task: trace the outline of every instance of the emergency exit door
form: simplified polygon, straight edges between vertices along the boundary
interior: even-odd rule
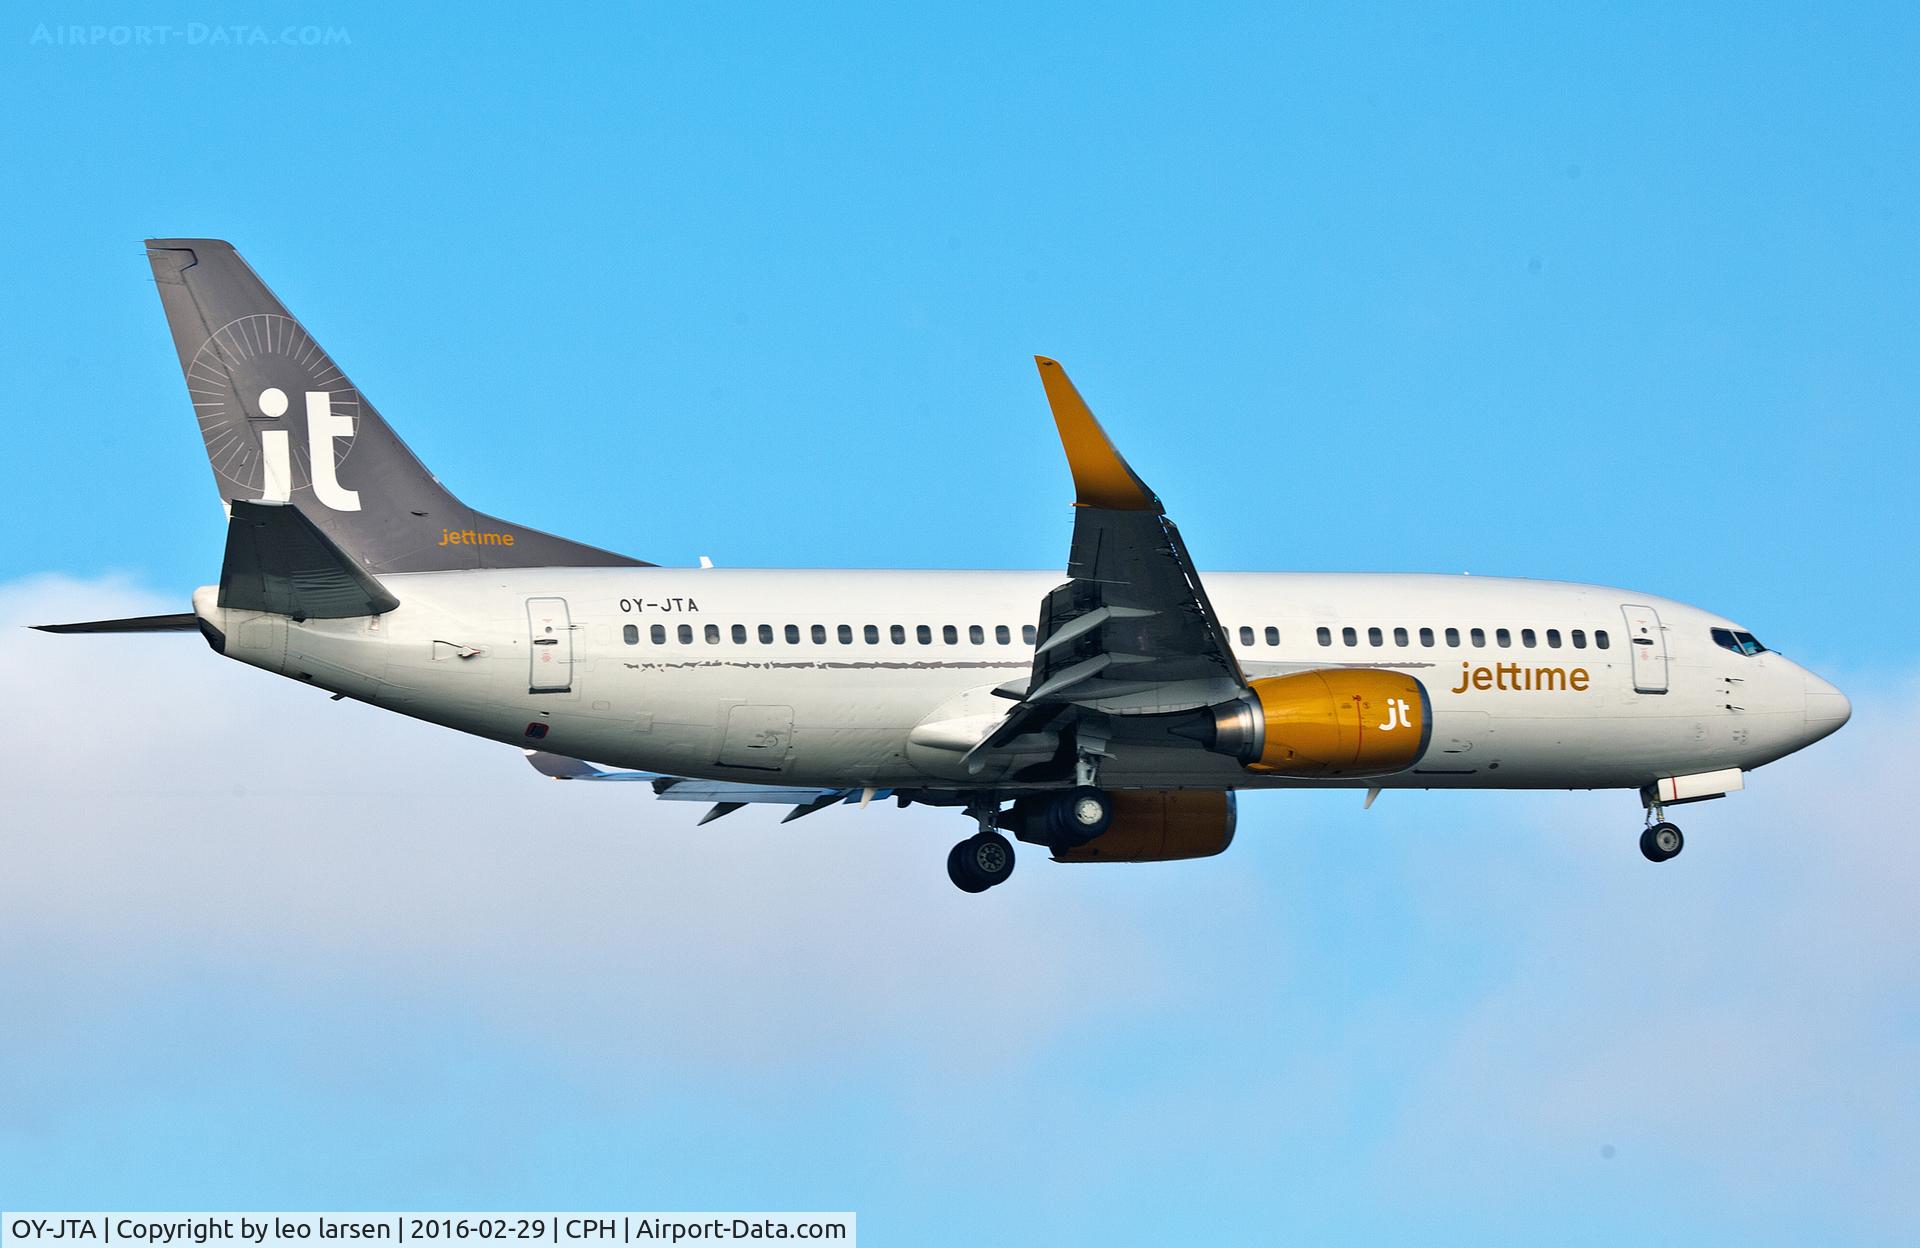
[[[1663,694],[1668,691],[1668,657],[1664,629],[1655,610],[1649,606],[1627,604],[1622,607],[1627,628],[1634,688],[1639,693]]]
[[[545,597],[527,599],[527,611],[530,635],[530,664],[529,693],[560,693],[570,691],[573,671],[573,638],[568,605],[562,597]]]

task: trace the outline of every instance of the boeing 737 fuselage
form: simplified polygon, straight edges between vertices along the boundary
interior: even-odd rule
[[[1547,581],[1428,575],[1198,573],[1158,499],[1122,459],[1057,363],[1037,361],[1077,490],[1067,573],[668,569],[476,513],[443,489],[226,242],[152,239],[147,248],[229,524],[220,582],[194,592],[192,614],[50,627],[71,633],[197,628],[223,656],[404,714],[522,747],[538,770],[560,779],[647,782],[661,798],[707,803],[709,821],[753,803],[785,806],[788,819],[877,797],[964,809],[979,827],[947,855],[953,882],[974,893],[1006,880],[1015,860],[1008,832],[1064,861],[1159,861],[1220,853],[1235,833],[1235,790],[1319,786],[1383,789],[1621,788],[1637,792],[1647,816],[1639,847],[1654,862],[1672,858],[1684,844],[1665,808],[1738,791],[1747,772],[1835,732],[1851,713],[1842,693],[1714,613],[1635,591]]]

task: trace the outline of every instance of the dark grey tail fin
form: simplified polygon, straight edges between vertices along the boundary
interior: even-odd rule
[[[373,574],[489,567],[580,566],[647,566],[639,561],[475,512],[446,491],[392,431],[379,414],[227,242],[207,239],[155,239],[145,244],[222,500],[289,502],[333,543]]]

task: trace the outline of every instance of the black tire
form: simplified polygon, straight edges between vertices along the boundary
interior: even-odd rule
[[[963,861],[963,854],[970,842],[964,841],[953,846],[948,855],[947,866],[950,879],[955,886],[965,892],[976,893],[984,891],[987,885],[969,871]]]
[[[974,878],[984,881],[983,887],[992,887],[1004,882],[1012,874],[1016,861],[1015,851],[1010,841],[997,831],[983,831],[961,844],[961,862],[963,870]]]
[[[1640,839],[1640,851],[1650,862],[1665,862],[1678,855],[1684,847],[1684,838],[1679,828],[1672,823],[1660,822],[1646,829]]]
[[[1058,847],[1071,848],[1083,845],[1107,831],[1113,820],[1113,803],[1111,797],[1100,789],[1090,786],[1078,786],[1062,794],[1053,801],[1048,812],[1048,822],[1053,844]]]

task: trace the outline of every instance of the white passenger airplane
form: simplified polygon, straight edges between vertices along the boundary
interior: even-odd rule
[[[220,584],[195,591],[190,614],[46,627],[53,632],[200,631],[218,653],[351,698],[524,748],[536,769],[557,779],[648,782],[660,798],[711,803],[703,823],[755,802],[786,806],[791,820],[835,804],[884,798],[963,809],[980,827],[947,855],[953,883],[975,893],[1007,880],[1015,859],[1006,831],[1064,861],[1160,861],[1221,853],[1235,834],[1235,789],[1306,787],[1392,788],[1619,788],[1637,791],[1646,814],[1639,848],[1653,862],[1674,857],[1684,841],[1664,810],[1742,789],[1743,774],[1835,732],[1851,715],[1847,697],[1719,615],[1639,592],[1555,582],[1423,574],[1198,574],[1160,502],[1118,454],[1058,363],[1037,360],[1077,493],[1067,572],[760,571],[662,568],[475,512],[446,492],[227,242],[169,238],[146,246],[229,524]]]

